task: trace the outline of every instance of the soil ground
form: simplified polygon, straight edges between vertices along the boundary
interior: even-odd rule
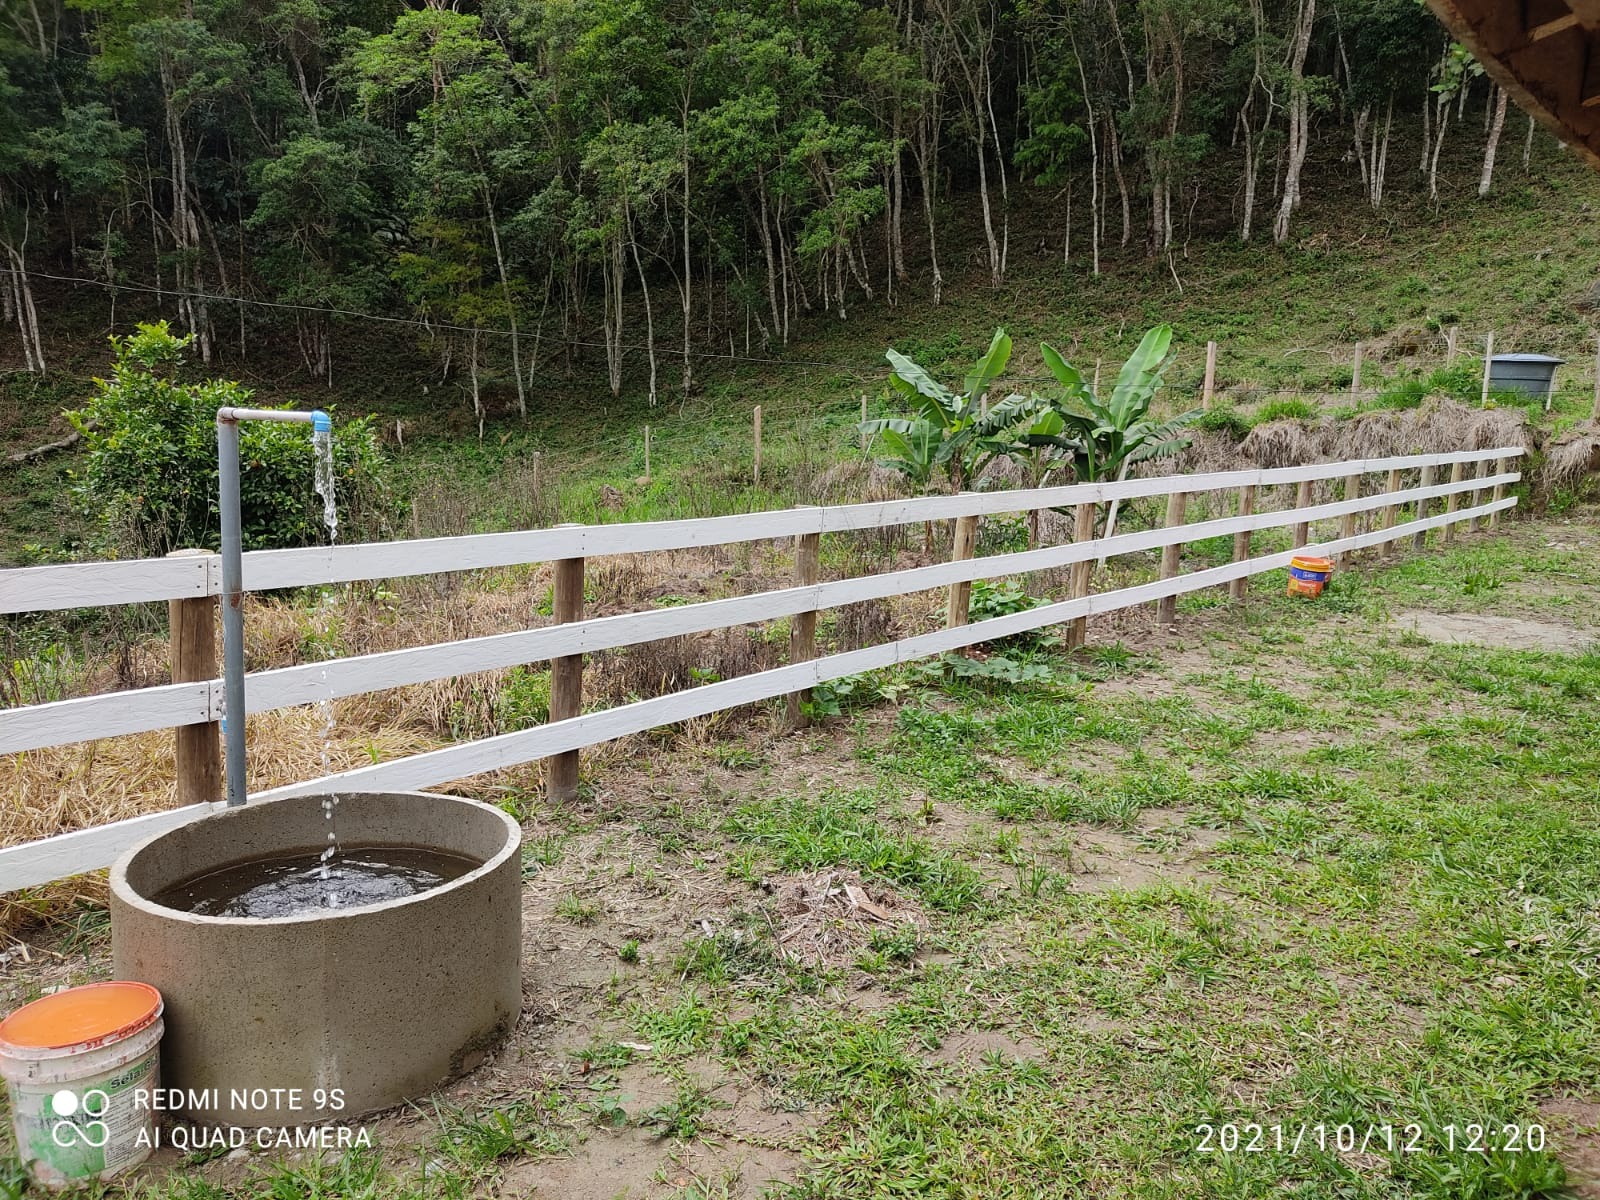
[[[841,715],[784,738],[729,719],[637,739],[593,772],[579,804],[534,812],[525,823],[524,1017],[494,1058],[429,1101],[366,1121],[377,1150],[336,1158],[245,1156],[199,1161],[166,1151],[130,1186],[153,1197],[670,1197],[1109,1196],[1600,1197],[1600,907],[1600,725],[1587,717],[1600,695],[1600,519],[1588,510],[1558,521],[1514,523],[1417,556],[1353,564],[1317,603],[1288,600],[1264,579],[1243,605],[1189,603],[1174,630],[1093,627],[1087,655],[1028,645],[1009,652],[1051,665],[1048,680],[1006,685],[909,672],[874,680]],[[107,972],[108,932],[103,911],[86,905],[72,934],[5,952],[0,1008]]]

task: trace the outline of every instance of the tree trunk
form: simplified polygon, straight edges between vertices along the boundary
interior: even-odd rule
[[[1490,193],[1498,143],[1502,134],[1507,108],[1508,94],[1504,88],[1497,88],[1497,96],[1492,123],[1489,131],[1477,195],[1481,198],[1487,197]]]
[[[519,416],[525,420],[527,413],[527,397],[521,366],[519,326],[498,230],[492,200],[485,189],[484,197],[485,211],[489,225],[502,292],[509,323],[513,373],[517,386]]]
[[[647,353],[649,368],[649,379],[648,400],[649,404],[653,409],[657,402],[657,363],[653,327],[653,311],[648,284],[639,253],[637,239],[630,233],[629,239],[641,287],[646,317]]]
[[[1315,0],[1303,0],[1299,11],[1289,63],[1290,82],[1288,162],[1286,166],[1282,199],[1274,225],[1274,242],[1280,245],[1288,238],[1291,213],[1300,203],[1300,176],[1309,145],[1309,96],[1304,79],[1304,65],[1315,19]]]

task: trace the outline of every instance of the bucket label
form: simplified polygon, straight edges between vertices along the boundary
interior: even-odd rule
[[[153,1085],[158,1057],[152,1052],[107,1076],[52,1090],[16,1088],[14,1121],[19,1151],[41,1182],[62,1182],[115,1172],[142,1159],[149,1152],[139,1137],[150,1122],[150,1113],[135,1103],[134,1093]]]

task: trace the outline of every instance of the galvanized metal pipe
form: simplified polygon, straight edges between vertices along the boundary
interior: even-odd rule
[[[329,416],[319,410],[310,413],[287,410],[264,410],[224,407],[216,413],[218,454],[222,573],[222,615],[224,662],[224,708],[223,727],[227,805],[237,807],[247,802],[245,741],[244,654],[239,429],[241,419],[312,424],[314,430],[332,429]]]

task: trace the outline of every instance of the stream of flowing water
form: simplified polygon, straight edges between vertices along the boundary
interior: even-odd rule
[[[314,490],[323,499],[323,519],[329,535],[330,551],[337,543],[338,529],[332,432],[327,430],[316,430],[312,437],[315,462]],[[339,852],[336,817],[338,795],[331,790],[321,803],[327,825],[326,844],[320,855],[318,873],[323,907],[340,907],[341,893],[335,888],[336,874],[330,863]],[[332,774],[331,744],[335,728],[333,692],[330,684],[328,696],[317,703],[321,723],[321,766],[323,777]],[[328,679],[326,662],[333,656],[333,639],[327,636],[324,647],[323,682]],[[332,595],[325,595],[322,600],[325,610],[333,603]],[[326,619],[335,620],[330,614]]]

